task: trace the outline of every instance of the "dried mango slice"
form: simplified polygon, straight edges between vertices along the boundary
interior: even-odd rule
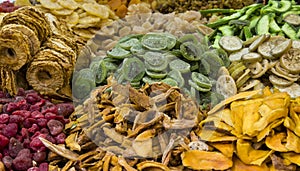
[[[142,162],[138,164],[137,165],[137,169],[140,170],[150,170],[165,171],[170,171],[170,169],[165,165],[164,164],[152,161],[145,161],[143,162]]]
[[[211,152],[196,150],[188,150],[190,151],[183,152],[181,155],[182,162],[184,166],[192,169],[199,170],[208,170],[212,169],[217,170],[225,170],[230,168],[233,164],[231,159],[229,158],[228,158],[221,153],[215,152]]]
[[[298,164],[296,165],[300,166],[300,155],[299,153],[289,152],[287,153],[283,153],[281,154],[283,158],[291,162],[291,163]]]
[[[243,163],[247,164],[251,164],[261,166],[263,163],[274,151],[272,150],[266,151],[268,150],[256,150],[251,146],[251,142],[240,139],[238,139],[237,142],[237,151],[236,153]]]
[[[269,171],[269,169],[265,162],[261,166],[253,165],[249,165],[242,162],[239,158],[235,157],[233,159],[233,164],[232,171]]]
[[[210,145],[217,149],[218,150],[224,155],[229,158],[231,158],[233,155],[235,148],[235,144],[233,143],[226,143],[220,142],[222,143],[216,142],[218,143],[209,143],[209,145]]]
[[[293,151],[297,153],[300,153],[300,138],[291,131],[289,130],[287,130],[287,138],[286,140],[287,142],[285,146],[288,150]]]
[[[282,124],[284,121],[284,119],[281,119],[277,120],[268,125],[268,126],[258,133],[257,138],[257,142],[259,142],[268,135],[269,135],[269,134],[273,128],[275,128]]]
[[[269,136],[267,137],[265,142],[268,148],[269,148],[276,151],[283,152],[287,152],[288,150],[283,142],[287,135],[285,134],[287,133],[282,132],[271,136]]]

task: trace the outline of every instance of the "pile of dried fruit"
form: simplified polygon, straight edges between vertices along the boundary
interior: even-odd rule
[[[109,79],[107,85],[99,87],[92,92],[90,97],[81,105],[77,106],[75,111],[72,115],[73,120],[66,126],[66,130],[69,134],[66,140],[66,146],[72,150],[63,149],[63,151],[59,152],[62,147],[56,146],[44,140],[45,145],[62,157],[50,160],[50,167],[58,167],[67,163],[63,169],[69,169],[72,167],[91,170],[95,168],[106,170],[115,169],[138,167],[153,168],[160,168],[163,170],[168,170],[167,165],[176,167],[182,164],[176,160],[184,148],[173,149],[173,147],[183,144],[188,143],[190,131],[204,118],[204,114],[199,110],[199,107],[195,101],[180,92],[178,88],[170,86],[164,83],[155,83],[151,85],[147,84],[138,90],[128,85],[123,85],[119,84],[114,80]],[[158,162],[148,161],[140,163],[145,158],[154,160]],[[198,143],[194,143],[192,148],[196,148]],[[117,155],[122,155],[122,157],[117,157]]]
[[[276,87],[282,91],[288,92],[292,97],[296,97],[300,96],[300,87],[299,83],[300,73],[300,67],[299,63],[300,57],[300,45],[298,40],[293,40],[278,36],[272,36],[263,34],[263,35],[253,37],[248,41],[243,41],[235,36],[224,36],[220,39],[219,44],[229,55],[229,59],[232,63],[228,68],[228,72],[223,75],[231,76],[235,82],[238,91],[245,91],[253,89],[260,89],[266,86]]]
[[[0,171],[6,170],[27,171],[27,169],[38,170],[43,171],[48,170],[47,156],[49,151],[42,143],[39,139],[39,137],[45,138],[55,144],[64,144],[66,136],[64,132],[64,125],[69,122],[68,117],[74,110],[73,103],[66,103],[54,104],[40,95],[36,92],[32,90],[25,91],[19,88],[18,94],[13,97],[3,92],[0,92]]]
[[[153,4],[153,8],[158,11],[162,13],[170,13],[174,12],[179,13],[191,10],[193,10],[197,11],[201,9],[204,10],[204,9],[223,8],[239,9],[245,6],[255,3],[255,0],[190,0],[182,1],[162,0],[154,0]]]
[[[297,5],[295,1],[291,1],[283,0],[279,1],[273,0],[269,0],[267,5],[259,4],[253,4],[245,7],[239,10],[217,9],[200,10],[202,15],[214,13],[230,13],[232,14],[224,17],[217,17],[206,25],[216,30],[215,33],[210,36],[211,40],[218,41],[221,36],[233,35],[238,36],[243,40],[247,40],[256,35],[268,34],[275,35],[281,35],[293,39],[300,39],[300,31],[298,26],[300,25],[300,18],[299,14],[300,5]],[[217,46],[217,42],[215,45]]]
[[[45,14],[35,7],[23,7],[6,15],[0,25],[0,52],[1,56],[0,60],[1,72],[0,88],[7,91],[11,94],[16,94],[18,87],[28,88],[27,83],[42,94],[48,95],[57,98],[71,99],[71,94],[70,81],[72,73],[80,47],[80,39],[71,34],[64,23],[56,19],[57,18],[49,13]]]

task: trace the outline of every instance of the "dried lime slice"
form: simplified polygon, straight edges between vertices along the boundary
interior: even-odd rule
[[[122,74],[124,74],[124,79],[126,80],[135,82],[141,80],[143,77],[145,73],[145,67],[143,62],[139,59],[135,57],[131,57],[133,58],[126,58],[123,62],[122,70]]]
[[[289,39],[276,46],[271,50],[271,55],[277,58],[279,58],[280,57],[290,49],[292,45],[292,41],[293,40]]]
[[[243,62],[248,63],[260,62],[262,60],[262,56],[258,53],[254,52],[249,52],[251,53],[244,54],[242,57]]]
[[[182,76],[181,72],[180,72],[177,70],[172,70],[168,73],[167,77],[174,79],[177,83],[179,87],[183,87],[185,83],[185,81],[183,77]]]
[[[201,58],[202,54],[204,51],[204,50],[201,44],[196,44],[192,42],[185,42],[180,45],[180,49],[182,56],[188,60],[193,61],[199,61]]]
[[[247,54],[248,52],[249,54],[249,48],[244,48],[240,50],[232,53],[229,55],[229,59],[231,62],[236,61],[241,61],[243,55]]]
[[[283,55],[280,59],[280,65],[284,68],[288,70],[290,72],[294,74],[299,74],[300,72],[300,49],[299,49],[292,48],[288,50],[286,54]]]
[[[203,88],[210,88],[212,87],[212,83],[210,81],[208,77],[200,73],[196,72],[192,72],[191,77],[193,82],[194,82],[199,86]]]
[[[190,64],[184,61],[179,59],[174,59],[176,60],[171,61],[169,64],[170,69],[173,70],[177,70],[182,73],[186,73],[190,72]]]
[[[145,69],[147,70],[145,70],[147,75],[152,78],[159,79],[165,78],[167,76],[167,72],[166,71],[156,72],[152,71]]]
[[[201,92],[208,92],[212,89],[210,88],[204,88],[197,85],[198,84],[192,81],[193,80],[188,80],[188,84],[192,87]]]
[[[231,76],[227,75],[223,75],[221,76],[217,79],[216,88],[217,93],[218,93],[224,96],[225,100],[226,99],[236,94],[237,92],[237,88],[234,80]]]
[[[219,45],[225,50],[228,52],[232,52],[237,51],[241,49],[242,49],[243,45],[242,40],[239,38],[235,36],[223,36],[219,41]]]
[[[100,61],[95,61],[91,62],[90,66],[89,66],[92,71],[95,75],[95,82],[98,84],[102,83],[106,78],[107,76],[107,69],[106,64],[104,60],[98,60]]]
[[[196,37],[194,36],[196,35],[190,34],[185,34],[185,35],[179,38],[178,41],[178,42],[182,43],[187,42],[191,42],[196,44],[198,41]]]
[[[279,77],[273,74],[272,73],[269,77],[270,82],[274,85],[279,86],[289,86],[293,84],[295,82],[287,80],[281,77]]]
[[[115,46],[112,50],[107,51],[107,56],[113,58],[119,59],[123,59],[128,57],[132,55],[131,54],[130,51],[128,51],[124,49],[119,46]]]

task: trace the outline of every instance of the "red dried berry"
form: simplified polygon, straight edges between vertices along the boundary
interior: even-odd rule
[[[74,105],[71,103],[60,103],[62,104],[58,104],[56,105],[58,109],[58,115],[62,115],[62,116],[66,117],[70,115],[74,112]]]
[[[28,139],[24,139],[23,142],[23,147],[26,148],[30,148],[30,141],[31,143],[30,139],[26,138]]]
[[[24,149],[22,143],[18,140],[16,138],[12,137],[9,142],[9,148],[8,146],[9,154],[10,156],[14,158],[15,157],[16,157],[21,150]]]
[[[11,169],[12,168],[13,158],[9,156],[4,156],[2,160],[3,163],[7,169]]]
[[[29,133],[27,129],[25,128],[21,128],[21,135],[23,138],[24,139],[28,139],[29,137]]]
[[[37,167],[32,167],[28,169],[26,170],[28,171],[39,171],[41,170]]]
[[[41,163],[45,161],[47,156],[47,155],[45,151],[38,151],[34,153],[33,156],[33,160],[37,162],[37,163]]]
[[[41,99],[41,97],[37,94],[39,93],[34,92],[33,93],[29,93],[25,96],[25,100],[26,99],[28,103],[33,104],[34,104],[40,101]]]
[[[8,123],[9,119],[10,118],[8,114],[1,114],[0,117],[0,122],[1,124],[5,124]]]
[[[15,123],[10,123],[6,125],[7,126],[2,129],[2,134],[7,137],[10,138],[10,137],[14,137],[17,133],[18,129],[18,125]]]
[[[47,120],[56,119],[57,115],[53,113],[49,112],[47,112],[46,114],[45,112],[45,117]]]
[[[38,118],[37,120],[37,124],[41,127],[43,128],[47,126],[47,124],[48,120],[44,118]]]
[[[25,90],[23,88],[19,88],[17,94],[17,96],[25,96]]]
[[[39,166],[40,171],[48,171],[48,166],[49,168],[48,163],[41,163]]]
[[[23,123],[23,127],[28,128],[30,128],[33,124],[37,123],[37,120],[33,118],[26,118]]]
[[[62,132],[64,128],[64,124],[61,122],[57,120],[51,119],[52,120],[48,121],[47,125],[49,130],[50,130],[50,134],[55,136],[56,135],[57,135]]]
[[[9,141],[9,139],[3,135],[0,134],[0,149],[2,149],[8,145]]]
[[[31,166],[32,168],[32,160],[31,158],[32,156],[29,149],[24,149],[20,151],[15,159],[13,159],[13,168],[18,171],[24,171],[30,168]]]
[[[38,137],[41,137],[46,138],[46,135],[42,134],[41,134],[37,137],[33,138],[31,142],[30,143],[30,148],[34,151],[44,151],[42,147],[46,148],[45,147],[44,145]]]
[[[59,144],[64,144],[65,142],[66,135],[63,133],[61,133],[56,136],[55,137],[56,143]]]
[[[25,118],[19,115],[10,115],[9,122],[10,123],[14,123],[21,124],[23,121],[24,119]]]
[[[40,131],[41,134],[45,134],[48,135],[49,134],[49,130],[46,128],[42,128]]]
[[[19,115],[25,117],[23,118],[27,118],[30,117],[31,113],[30,111],[24,110],[17,110],[13,112],[12,111],[12,115]]]
[[[3,111],[6,113],[12,113],[14,111],[18,110],[17,104],[12,102],[11,103],[5,104],[3,108]]]
[[[32,133],[32,134],[40,130],[39,126],[36,124],[32,124],[32,125],[28,130],[28,132]]]

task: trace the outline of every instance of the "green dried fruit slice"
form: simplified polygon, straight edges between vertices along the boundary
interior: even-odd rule
[[[145,70],[147,75],[152,78],[157,79],[161,79],[166,77],[167,76],[167,72],[164,71],[160,72],[155,72],[145,69],[147,70]]]
[[[108,51],[107,52],[107,56],[113,58],[119,59],[123,59],[128,57],[132,55],[131,54],[130,51],[128,51],[124,49],[119,46],[115,46],[112,50]]]
[[[167,49],[169,45],[168,39],[166,37],[163,33],[147,33],[149,34],[145,34],[141,39],[141,42],[144,47],[151,50],[157,51]],[[176,44],[176,41],[175,42]]]
[[[220,48],[216,49],[212,51],[215,52],[223,62],[224,66],[227,67],[230,65],[230,61],[228,55],[226,51]]]
[[[246,69],[246,66],[244,65],[236,69],[231,73],[231,77],[235,80],[236,80],[243,74],[245,69]]]
[[[231,64],[228,68],[229,73],[231,73],[238,68],[244,65],[243,62],[235,62],[231,63]]]
[[[179,59],[174,59],[176,60],[171,61],[169,64],[170,69],[173,70],[177,70],[182,73],[186,73],[190,72],[190,64],[184,61]]]
[[[205,75],[209,75],[211,71],[211,69],[210,65],[205,59],[201,59],[200,65],[199,68],[199,72]]]
[[[198,41],[196,37],[194,36],[196,35],[190,34],[185,34],[185,35],[179,38],[178,41],[178,42],[182,43],[187,42],[191,42],[196,44]]]
[[[192,81],[193,80],[188,80],[188,84],[192,87],[201,92],[208,92],[212,89],[210,88],[204,88],[197,85],[198,84]]]
[[[254,52],[249,52],[251,53],[244,54],[242,57],[243,62],[247,63],[251,63],[260,62],[262,60],[262,56],[258,53]]]
[[[135,82],[130,82],[130,85],[135,88],[139,88],[141,86],[141,82],[139,81]]]
[[[167,49],[169,50],[175,47],[175,46],[177,42],[177,38],[173,35],[168,33],[164,33],[165,38],[166,36],[167,44]]]
[[[228,52],[232,52],[237,51],[241,49],[242,49],[243,45],[242,41],[239,37],[233,36],[223,36],[219,41],[219,43],[220,47],[221,47]]]
[[[145,67],[143,62],[139,59],[135,57],[131,57],[133,58],[126,58],[123,62],[122,70],[122,74],[124,74],[124,79],[129,81],[136,82],[142,79],[145,73]]]
[[[192,72],[191,77],[191,78],[193,81],[194,82],[199,86],[203,88],[210,88],[212,87],[212,83],[210,81],[208,77],[200,73],[196,72]]]
[[[95,76],[92,70],[88,68],[87,68],[80,70],[77,74],[76,78],[73,82],[73,85],[72,92],[74,96],[75,97],[79,99],[83,99],[83,98],[87,97],[92,90],[92,89],[96,87],[95,78]]]
[[[173,87],[178,86],[178,83],[176,82],[177,81],[171,78],[166,78],[160,81],[164,83],[165,83],[171,86],[175,86]]]
[[[145,64],[145,67],[149,70],[157,72],[165,71],[168,66],[168,60],[164,54],[159,52],[148,51],[150,52],[146,52],[143,56]]]
[[[158,82],[162,81],[160,80],[162,79],[156,79],[148,77],[150,76],[147,76],[143,77],[142,81],[145,83],[152,84]]]
[[[188,60],[193,61],[197,61],[201,60],[201,56],[204,51],[204,50],[201,44],[196,44],[192,42],[185,42],[180,45],[180,49],[182,56]]]
[[[95,75],[95,82],[98,84],[102,83],[106,78],[107,76],[107,71],[106,62],[104,60],[100,60],[98,61],[94,61],[89,65],[91,66],[89,66],[92,71]]]
[[[120,47],[127,50],[130,50],[132,46],[134,46],[139,43],[139,40],[136,38],[132,38],[128,40],[120,43],[119,44]]]
[[[145,54],[146,50],[145,50],[140,42],[137,43],[130,48],[130,52],[133,54],[138,55],[136,56],[140,56],[144,54]]]
[[[167,77],[174,79],[177,83],[179,87],[183,87],[185,83],[185,81],[181,73],[182,72],[180,72],[177,70],[172,70],[168,73]]]

